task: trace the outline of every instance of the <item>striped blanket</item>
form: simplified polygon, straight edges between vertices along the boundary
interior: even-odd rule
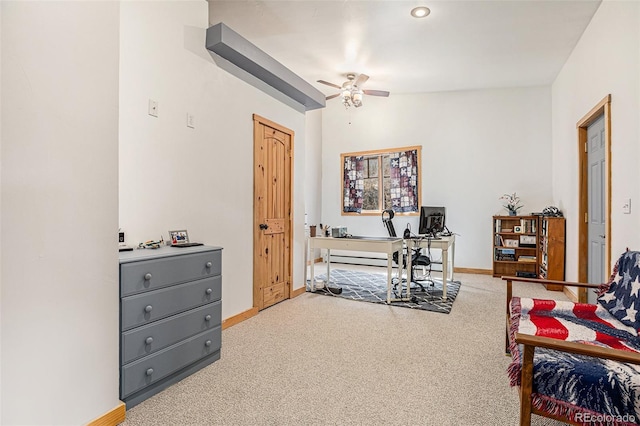
[[[541,348],[537,348],[535,353],[532,403],[536,408],[548,413],[565,417],[577,423],[627,425],[640,425],[640,366],[572,354]],[[516,332],[631,351],[640,352],[640,340],[635,329],[625,325],[599,304],[595,305],[514,297],[510,304],[510,347],[512,361],[508,368],[511,386],[520,386],[521,370],[521,347],[515,343],[514,336]]]

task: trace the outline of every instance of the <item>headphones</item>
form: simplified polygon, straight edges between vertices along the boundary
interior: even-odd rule
[[[404,231],[403,238],[406,239],[410,239],[411,237],[411,232],[409,224],[407,224],[407,228]]]
[[[383,222],[393,219],[395,213],[393,210],[389,209],[382,211],[382,218]],[[385,214],[388,215],[388,218],[385,218]]]

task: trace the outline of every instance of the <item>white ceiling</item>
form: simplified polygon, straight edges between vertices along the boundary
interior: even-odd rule
[[[321,79],[341,85],[346,79],[344,74],[351,72],[368,74],[371,78],[364,85],[365,89],[389,90],[391,94],[547,85],[552,83],[600,4],[600,0],[550,0],[458,1],[454,0],[396,1],[306,1],[210,0],[210,24],[222,22],[327,95],[336,93],[336,89],[315,82]],[[431,10],[429,17],[417,19],[410,16],[410,10],[417,5],[427,5]]]

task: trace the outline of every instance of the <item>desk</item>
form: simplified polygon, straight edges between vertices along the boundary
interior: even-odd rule
[[[327,250],[327,285],[329,284],[330,276],[330,249],[357,251],[386,253],[388,262],[387,269],[387,303],[391,303],[392,279],[392,256],[394,252],[399,252],[399,259],[402,259],[403,241],[401,238],[387,237],[370,237],[355,236],[348,238],[318,237],[309,237],[309,249],[313,254],[313,249],[318,248]],[[315,281],[313,256],[311,256],[310,270],[311,280],[311,291],[315,291]],[[401,276],[401,268],[399,265],[399,276]]]
[[[442,250],[442,261],[443,283],[443,299],[446,299],[447,287],[447,280],[453,281],[455,249],[455,235],[450,235],[452,236],[440,237],[440,239],[414,238],[406,240],[409,254],[414,247],[428,248],[429,247]],[[449,248],[451,251],[451,265],[450,276],[449,278],[448,257]],[[411,271],[411,256],[408,256],[407,263],[407,272]]]

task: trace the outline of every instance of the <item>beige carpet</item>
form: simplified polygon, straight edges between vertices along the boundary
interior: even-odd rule
[[[486,275],[456,274],[462,285],[450,315],[346,300],[307,293],[262,311],[259,315],[223,331],[221,360],[127,411],[126,426],[164,425],[518,425],[518,395],[508,384],[506,369],[510,359],[504,355],[504,282]],[[522,286],[528,296],[565,298],[560,292],[547,292],[540,286]],[[535,417],[533,425],[562,424]]]

